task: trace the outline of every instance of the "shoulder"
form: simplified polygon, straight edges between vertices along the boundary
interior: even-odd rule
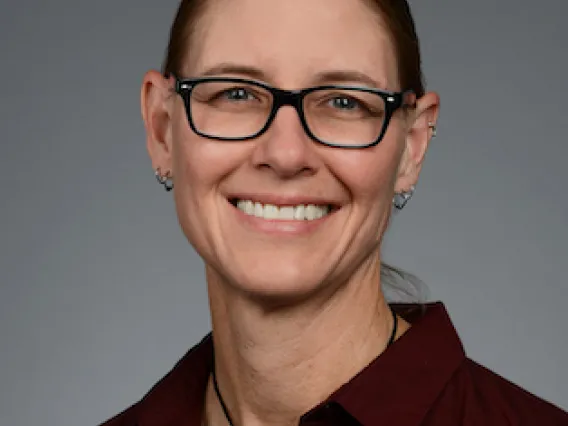
[[[136,412],[138,404],[134,404],[134,405],[112,418],[100,425],[101,426],[137,426],[137,420]]]
[[[481,365],[467,358],[448,383],[439,401],[439,405],[445,406],[456,417],[462,420],[461,424],[468,425],[484,424],[488,426],[505,424],[516,426],[529,425],[568,426],[568,413],[548,402],[534,395]]]
[[[151,389],[141,400],[119,414],[99,426],[136,426],[140,423],[152,425],[164,424],[166,420],[174,422],[178,418],[196,415],[200,416],[201,402],[209,375],[212,356],[212,348],[211,335],[209,334],[198,344],[191,348],[187,354],[157,383]]]

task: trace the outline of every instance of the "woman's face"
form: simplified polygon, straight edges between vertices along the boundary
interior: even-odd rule
[[[281,108],[268,131],[256,139],[240,142],[215,141],[198,136],[190,129],[181,97],[168,97],[166,130],[153,129],[150,133],[160,133],[162,141],[148,140],[154,166],[171,170],[175,184],[174,197],[180,224],[188,239],[207,263],[208,272],[232,286],[254,296],[304,297],[317,290],[359,273],[375,262],[379,244],[391,211],[394,190],[405,190],[415,182],[427,141],[426,132],[414,129],[417,112],[396,112],[381,143],[366,149],[337,149],[316,143],[305,134],[296,111],[290,106]],[[376,87],[396,91],[400,90],[394,49],[387,30],[373,11],[361,0],[298,0],[278,1],[256,0],[213,0],[192,41],[183,77],[195,77],[210,74],[259,80],[283,89],[296,89],[330,83],[370,86],[374,80]],[[264,216],[269,211],[290,214],[301,205],[334,206],[332,212],[316,220],[268,219],[247,214],[234,205],[236,199],[260,204]]]

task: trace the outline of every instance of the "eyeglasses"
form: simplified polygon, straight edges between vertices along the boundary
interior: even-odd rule
[[[318,86],[294,91],[278,89],[257,81],[237,78],[213,77],[181,79],[176,78],[175,90],[183,99],[189,124],[194,133],[207,138],[225,141],[243,141],[255,138],[267,131],[281,106],[292,106],[297,112],[304,130],[309,137],[317,142],[331,147],[354,148],[364,148],[377,145],[382,139],[394,112],[401,107],[412,106],[416,100],[413,91],[397,92],[390,92],[372,88],[335,85]]]

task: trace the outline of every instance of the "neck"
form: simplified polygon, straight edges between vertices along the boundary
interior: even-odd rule
[[[215,368],[220,392],[235,425],[297,425],[301,415],[322,401],[366,366],[385,349],[393,328],[393,317],[380,289],[380,265],[373,263],[356,275],[324,302],[305,303],[288,309],[268,310],[235,291],[227,288],[213,271],[207,270],[212,317],[215,354]],[[206,395],[206,416],[210,424],[221,425],[228,424],[211,382]],[[399,320],[399,336],[409,325]]]

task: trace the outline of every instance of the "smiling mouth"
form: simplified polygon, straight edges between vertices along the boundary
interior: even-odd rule
[[[228,200],[232,205],[247,215],[268,220],[299,221],[311,221],[323,218],[339,209],[339,206],[328,204],[323,205],[313,204],[285,205],[264,204],[259,202],[255,202],[251,200],[246,200],[233,198]]]

